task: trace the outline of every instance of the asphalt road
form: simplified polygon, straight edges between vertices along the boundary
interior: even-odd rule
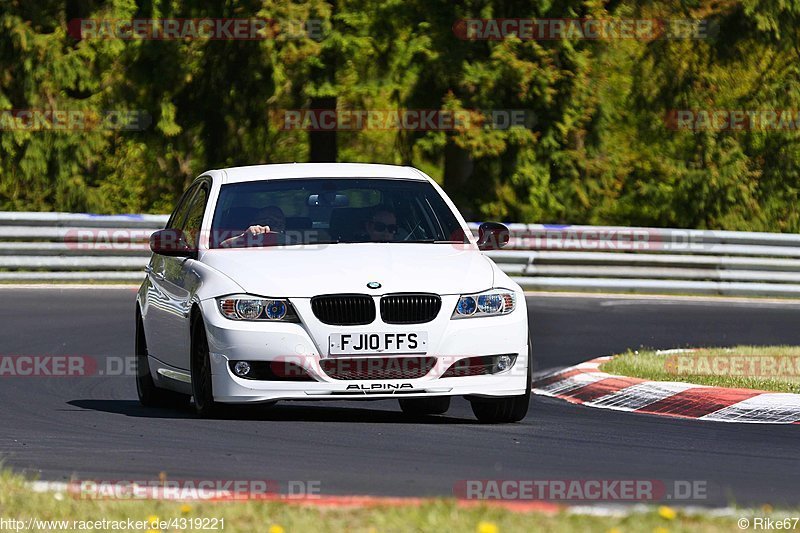
[[[395,401],[282,403],[271,409],[249,409],[223,420],[199,420],[189,411],[148,409],[139,406],[132,377],[2,377],[0,381],[0,455],[7,466],[46,479],[152,479],[164,470],[171,479],[257,479],[318,481],[323,493],[419,496],[452,495],[454,484],[467,479],[610,480],[657,480],[669,487],[676,480],[700,482],[707,495],[691,502],[710,505],[774,503],[800,504],[800,426],[774,426],[701,422],[587,408],[536,396],[527,420],[515,425],[483,426],[476,423],[466,401],[457,399],[446,416],[410,420],[402,416]],[[689,345],[800,344],[800,305],[637,299],[532,296],[527,298],[538,370],[564,366],[631,347],[671,348]],[[133,290],[0,289],[0,355],[53,355],[124,356],[132,354],[134,295]]]

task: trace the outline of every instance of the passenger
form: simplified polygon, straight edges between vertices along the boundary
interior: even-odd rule
[[[257,236],[273,233],[284,233],[286,226],[286,220],[283,210],[276,206],[269,206],[259,210],[254,217],[249,227],[241,234],[225,240],[220,243],[220,247],[226,248],[235,247],[244,247],[256,243]]]

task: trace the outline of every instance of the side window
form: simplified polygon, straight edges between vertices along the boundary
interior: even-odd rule
[[[166,226],[167,229],[179,229],[181,228],[186,217],[186,215],[190,207],[190,201],[197,186],[192,186],[184,192],[179,201],[177,206],[173,212]]]
[[[193,249],[197,248],[199,241],[200,231],[208,198],[208,191],[207,186],[201,185],[189,203],[188,212],[185,221],[181,228],[184,232],[187,244]]]

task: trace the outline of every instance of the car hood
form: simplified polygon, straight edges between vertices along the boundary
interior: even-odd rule
[[[276,297],[311,297],[322,294],[341,293],[368,293],[377,295],[400,292],[427,292],[441,294],[458,294],[478,292],[492,287],[494,274],[490,260],[472,245],[396,243],[392,244],[368,243],[342,244],[312,247],[294,246],[208,250],[201,258],[202,262],[228,276],[248,293]],[[380,289],[373,290],[366,288],[369,282],[381,283]]]

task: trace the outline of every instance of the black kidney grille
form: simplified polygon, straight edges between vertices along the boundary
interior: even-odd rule
[[[432,321],[439,313],[441,306],[441,300],[440,296],[432,294],[395,294],[382,297],[380,301],[381,316],[384,322],[392,324],[418,324]]]
[[[323,323],[331,325],[364,325],[372,323],[377,315],[372,297],[366,295],[348,294],[340,295],[326,295],[313,297],[311,303],[313,314]]]

